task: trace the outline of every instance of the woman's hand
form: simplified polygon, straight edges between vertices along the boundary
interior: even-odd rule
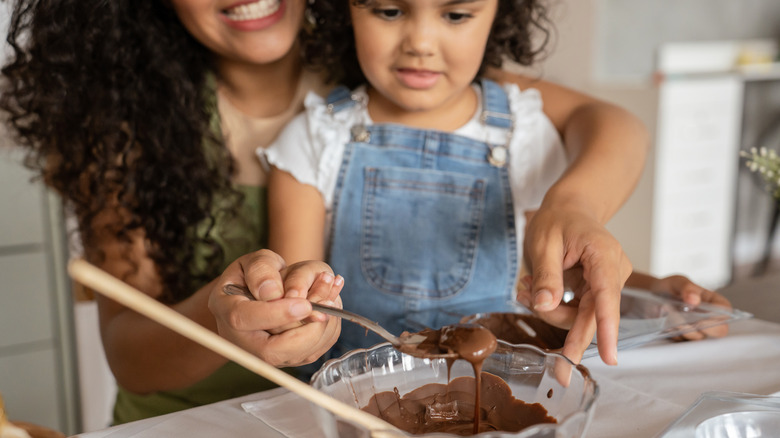
[[[339,319],[329,317],[318,312],[312,313],[311,301],[341,306],[339,294],[343,286],[343,279],[334,276],[329,266],[322,262],[302,262],[288,267],[280,256],[268,250],[263,250],[241,257],[229,266],[218,280],[214,282],[209,299],[209,308],[216,318],[218,334],[275,366],[297,366],[313,362],[328,350],[336,341],[340,333]],[[222,288],[230,283],[246,286],[259,301],[252,301],[244,297],[225,294]],[[296,327],[281,332],[277,329],[292,325]],[[295,324],[302,320],[307,322],[302,325]]]
[[[541,318],[551,324],[561,327],[570,326],[570,331],[563,348],[562,353],[575,363],[579,362],[597,332],[599,355],[605,363],[613,365],[617,363],[617,341],[620,316],[620,293],[632,270],[632,266],[617,240],[594,218],[574,208],[561,207],[548,209],[544,205],[531,217],[526,227],[525,246],[525,257],[531,274],[527,290],[518,289],[518,301],[528,306]],[[565,282],[575,293],[575,299],[562,305]],[[572,275],[578,280],[576,285],[570,284]]]

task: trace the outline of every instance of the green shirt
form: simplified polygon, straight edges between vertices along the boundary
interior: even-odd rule
[[[135,394],[119,387],[114,408],[113,419],[114,425],[165,414],[273,388],[275,384],[234,363],[229,362],[201,381],[189,387],[172,391],[163,391],[142,395]],[[264,247],[266,242],[267,227],[265,204],[266,191],[264,187],[239,186],[245,197],[240,213],[236,219],[231,221],[217,219],[217,232],[215,236],[223,246],[225,253],[225,266],[240,256]]]

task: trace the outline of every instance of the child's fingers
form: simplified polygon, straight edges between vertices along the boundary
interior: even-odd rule
[[[329,272],[322,272],[317,277],[309,290],[308,299],[312,302],[317,302],[325,304],[330,304],[336,301],[341,290],[344,284],[344,279],[340,276],[335,276]],[[323,322],[328,320],[329,316],[321,312],[314,311],[307,321],[312,322]]]
[[[289,298],[306,298],[310,299],[328,294],[333,281],[334,277],[330,268],[326,263],[319,261],[308,261],[297,263],[293,265],[284,272],[284,286],[285,296]],[[322,275],[327,273],[327,277]]]
[[[331,289],[333,288],[336,277],[330,272],[321,272],[315,279],[310,288],[308,289],[306,297],[313,302],[328,301],[331,294]]]

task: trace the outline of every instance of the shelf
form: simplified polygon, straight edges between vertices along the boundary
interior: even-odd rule
[[[744,65],[737,67],[736,71],[746,81],[780,80],[780,62],[772,62],[774,63],[758,64]]]

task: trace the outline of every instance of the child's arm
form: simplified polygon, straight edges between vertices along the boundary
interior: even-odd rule
[[[539,210],[529,225],[525,238],[526,255],[534,281],[532,287],[534,308],[538,312],[551,311],[558,306],[563,294],[563,271],[579,263],[584,266],[584,279],[589,285],[588,292],[581,302],[574,325],[564,348],[564,353],[577,363],[598,327],[599,356],[608,364],[616,364],[617,331],[619,322],[619,293],[632,268],[618,241],[603,227],[631,194],[641,174],[648,145],[648,134],[642,123],[633,115],[618,107],[558,85],[501,71],[494,71],[490,74],[499,81],[517,83],[521,89],[532,87],[540,91],[546,113],[561,135],[571,162],[565,173],[547,193]]]
[[[270,173],[268,182],[269,248],[280,255],[289,264],[307,260],[324,260],[324,242],[325,210],[323,198],[318,190],[311,185],[300,183],[289,173],[280,170],[274,167]]]

